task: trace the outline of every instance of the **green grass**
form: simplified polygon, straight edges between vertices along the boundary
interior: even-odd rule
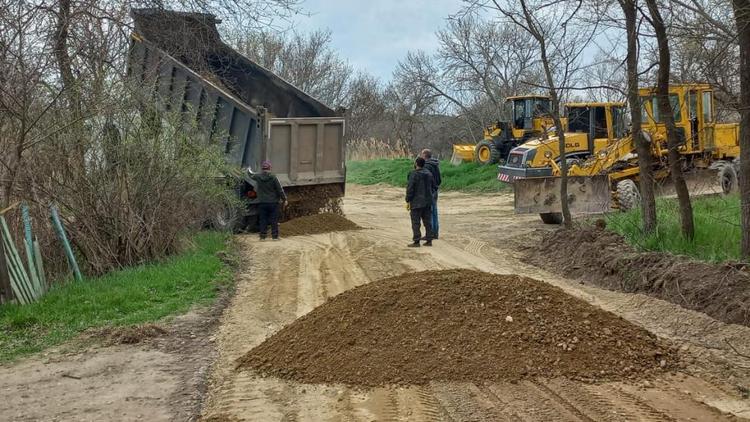
[[[463,163],[458,166],[451,165],[449,161],[441,161],[440,166],[442,180],[441,191],[484,192],[495,192],[508,190],[507,185],[496,180],[498,171],[496,165],[481,166],[474,163]],[[352,161],[347,163],[347,182],[365,185],[370,185],[382,183],[398,187],[405,187],[408,174],[413,168],[413,161],[409,159],[381,159],[368,161]]]
[[[640,208],[624,213],[612,214],[607,224],[608,228],[624,236],[628,242],[644,250],[668,252],[675,254],[685,255],[709,262],[720,262],[740,259],[740,237],[739,214],[740,208],[739,197],[704,196],[693,199],[695,238],[692,242],[685,239],[681,233],[678,205],[675,199],[657,199],[658,231],[652,235],[644,236],[642,229]]]
[[[157,321],[165,317],[186,312],[194,305],[205,305],[211,303],[222,286],[228,286],[231,282],[231,272],[216,254],[226,248],[227,235],[215,232],[203,232],[193,238],[194,246],[187,252],[158,263],[121,270],[99,278],[69,283],[54,288],[38,302],[24,306],[9,304],[0,306],[0,362],[8,361],[61,344],[87,329],[108,326],[125,326]]]

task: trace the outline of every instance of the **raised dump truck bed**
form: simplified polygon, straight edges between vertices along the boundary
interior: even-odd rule
[[[345,180],[344,149],[345,120],[331,109],[263,67],[241,55],[221,41],[216,26],[218,22],[213,15],[146,9],[133,9],[134,26],[127,73],[148,92],[163,111],[179,111],[186,130],[200,130],[206,142],[220,142],[229,162],[243,168],[250,167],[258,169],[262,160],[271,160],[283,186],[337,185],[341,188],[327,191],[342,193]]]

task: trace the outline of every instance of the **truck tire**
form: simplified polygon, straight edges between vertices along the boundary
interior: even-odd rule
[[[620,211],[627,211],[639,207],[641,200],[641,196],[635,181],[631,179],[620,180],[616,185],[617,197]]]
[[[494,143],[493,141],[483,140],[478,143],[475,148],[475,162],[482,165],[487,165],[494,164],[498,162],[501,154]]]
[[[212,228],[221,231],[228,231],[234,233],[238,231],[241,221],[241,217],[236,207],[234,207],[227,205],[216,211],[213,217],[211,224]]]
[[[728,195],[738,191],[738,177],[736,169],[732,163],[725,163],[724,165],[718,166],[718,171],[717,173],[719,184],[721,188],[724,195]]]
[[[554,212],[550,213],[541,213],[539,214],[544,224],[558,224],[556,225],[562,224],[563,220],[563,218],[562,213]]]

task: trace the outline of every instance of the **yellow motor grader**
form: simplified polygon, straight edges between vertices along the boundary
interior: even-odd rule
[[[736,189],[739,151],[739,128],[737,123],[715,123],[713,88],[706,84],[680,84],[670,86],[669,94],[680,144],[679,151],[684,158],[684,169],[712,169],[717,171],[719,186],[725,194]],[[616,138],[584,160],[569,160],[569,171],[568,202],[572,213],[601,213],[616,209],[628,209],[637,205],[641,199],[638,190],[639,171],[638,158],[631,133]],[[559,159],[554,159],[549,153],[545,160],[538,161],[533,157],[524,156],[512,166],[502,166],[498,179],[514,184],[515,213],[539,213],[545,223],[557,223],[561,222],[560,209],[560,172]],[[655,168],[655,179],[660,180],[668,177],[666,129],[658,109],[655,88],[641,88],[639,92],[643,122],[642,127],[643,135],[650,141]]]
[[[453,156],[451,161],[455,164],[466,161],[473,161],[485,165],[494,164],[505,160],[511,149],[530,139],[541,136],[547,132],[554,130],[554,122],[548,113],[552,104],[548,96],[527,95],[523,96],[507,97],[506,102],[507,111],[511,118],[511,122],[503,122],[499,121],[483,129],[483,140],[475,144],[459,144],[453,145]]]

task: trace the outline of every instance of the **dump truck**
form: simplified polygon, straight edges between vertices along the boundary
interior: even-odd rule
[[[131,14],[134,24],[130,47],[127,73],[130,79],[144,90],[160,111],[180,113],[185,130],[197,130],[206,146],[217,143],[224,151],[227,161],[237,170],[221,177],[242,199],[240,207],[229,206],[217,211],[214,223],[219,227],[237,229],[253,225],[255,215],[254,182],[243,176],[243,170],[248,168],[259,169],[262,160],[272,161],[274,172],[287,192],[291,205],[286,216],[316,211],[315,208],[333,207],[343,197],[346,173],[344,147],[345,120],[342,115],[278,76],[234,50],[222,41],[217,30],[218,19],[212,14],[179,12],[160,9],[132,9]]]
[[[551,105],[549,97],[534,95],[507,97],[506,102],[511,119],[510,123],[499,121],[483,129],[483,139],[475,145],[471,144],[457,144],[453,146],[453,157],[451,161],[457,164],[463,161],[474,161],[483,165],[493,164],[506,160],[511,149],[532,138],[541,136],[545,133],[554,130],[554,123],[549,114]]]
[[[673,109],[678,139],[680,143],[679,150],[684,159],[684,168],[688,171],[695,169],[711,169],[716,171],[718,186],[724,194],[737,190],[737,173],[739,165],[739,123],[717,123],[715,119],[713,89],[709,84],[676,84],[669,87],[669,97]],[[568,202],[572,213],[601,213],[616,209],[625,210],[636,207],[640,200],[638,188],[639,174],[638,157],[631,133],[610,142],[586,160],[571,162],[569,168]],[[514,207],[516,213],[539,213],[545,223],[561,223],[560,186],[560,162],[549,157],[540,166],[531,166],[529,161],[520,160],[517,166],[501,166],[500,173],[510,177],[498,176],[501,181],[514,184]],[[639,92],[643,119],[642,130],[643,136],[650,142],[654,165],[655,180],[663,180],[669,176],[666,128],[659,113],[655,88],[641,88]]]

